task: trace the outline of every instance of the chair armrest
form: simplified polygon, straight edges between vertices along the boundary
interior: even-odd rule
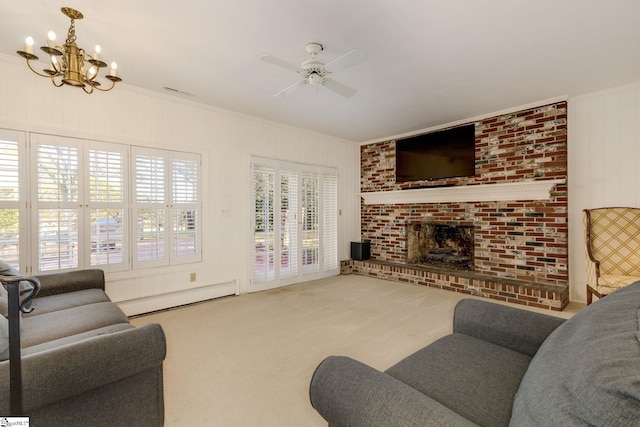
[[[37,297],[47,296],[64,293],[89,289],[105,289],[105,281],[104,272],[99,269],[87,269],[83,270],[42,275],[36,276],[40,280],[41,287]]]
[[[331,356],[326,359],[317,367],[310,384],[310,397],[312,405],[332,427],[348,426],[353,427],[432,426],[475,426],[475,424],[406,384],[386,374],[350,358]]]
[[[548,336],[552,332],[565,321],[565,319],[489,302],[471,299],[464,299],[457,304],[454,312],[453,329],[454,333],[461,333],[481,339],[530,356],[534,356],[540,346]]]
[[[160,368],[166,355],[166,343],[164,334],[159,324],[149,324],[140,327],[98,336],[75,343],[29,355],[22,357],[23,411],[26,415],[34,410],[52,403],[76,396],[100,387],[151,369]],[[9,377],[7,364],[3,362],[0,366],[0,382],[2,389],[0,396],[0,413],[7,413],[9,407],[8,392]]]
[[[596,260],[593,254],[591,224],[591,213],[589,209],[585,209],[583,212],[584,237],[585,247],[587,279],[587,285],[597,290],[598,283],[598,279],[600,276],[600,262]]]
[[[587,250],[586,259],[586,271],[587,285],[591,286],[593,289],[597,289],[598,283],[598,278],[600,275],[600,265],[599,261],[595,260],[592,255],[590,250]]]

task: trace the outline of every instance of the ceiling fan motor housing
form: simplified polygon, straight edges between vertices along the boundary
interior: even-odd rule
[[[325,77],[329,74],[324,68],[324,63],[314,58],[302,62],[300,74],[306,79],[307,83],[314,84],[318,84],[322,83]]]

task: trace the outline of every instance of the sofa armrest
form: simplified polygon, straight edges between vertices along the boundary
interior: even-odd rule
[[[28,415],[31,411],[65,399],[80,395],[86,392],[148,370],[161,368],[166,352],[166,343],[164,334],[159,324],[149,324],[144,326],[94,337],[89,339],[22,357],[23,412]],[[0,413],[8,413],[9,406],[8,399],[8,366],[0,366],[0,384],[3,389],[0,395]]]
[[[432,426],[475,426],[475,424],[413,388],[386,374],[350,358],[333,356],[327,358],[317,367],[310,384],[310,397],[312,405],[332,427],[348,426],[353,427]]]
[[[540,346],[548,336],[552,332],[566,320],[561,318],[480,300],[464,299],[457,304],[454,312],[453,329],[454,333],[463,333],[510,349],[533,357]]]
[[[40,282],[41,286],[38,297],[46,296],[89,289],[98,289],[105,290],[105,279],[104,272],[99,269],[86,269],[83,270],[42,275],[37,276]]]

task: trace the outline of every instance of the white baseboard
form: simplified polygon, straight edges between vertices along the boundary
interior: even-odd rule
[[[170,308],[221,297],[239,294],[239,288],[236,280],[230,282],[206,286],[175,292],[145,297],[137,299],[116,302],[120,309],[128,316],[137,315]]]

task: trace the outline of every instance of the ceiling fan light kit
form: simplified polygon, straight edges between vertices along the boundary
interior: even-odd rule
[[[325,49],[321,43],[313,42],[307,44],[305,48],[311,58],[306,60],[298,67],[272,55],[263,55],[259,58],[264,61],[298,73],[303,78],[273,95],[281,99],[296,91],[301,87],[306,84],[318,86],[322,85],[330,90],[339,94],[345,97],[350,97],[356,94],[356,90],[336,81],[329,77],[332,73],[342,70],[366,60],[367,56],[363,50],[357,49],[350,51],[326,64],[316,57]]]
[[[47,45],[41,47],[41,50],[50,56],[50,68],[44,69],[42,73],[34,69],[30,61],[40,59],[33,52],[33,40],[31,36],[27,37],[24,51],[17,51],[17,54],[24,58],[30,70],[39,76],[50,78],[55,87],[66,85],[82,88],[87,93],[93,93],[94,89],[102,91],[109,91],[122,79],[117,76],[117,65],[115,61],[111,63],[110,72],[103,77],[112,83],[109,87],[103,88],[98,78],[101,68],[105,68],[108,64],[101,60],[101,47],[96,44],[94,54],[90,55],[76,44],[75,25],[75,20],[83,19],[83,14],[77,10],[65,6],[61,10],[71,21],[66,40],[62,46],[55,46],[56,35],[53,31],[49,31]]]

